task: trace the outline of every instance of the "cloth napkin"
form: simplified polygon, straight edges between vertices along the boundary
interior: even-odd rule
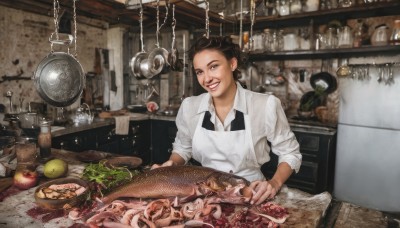
[[[128,135],[129,131],[129,125],[130,117],[129,115],[123,116],[115,116],[115,133],[118,135]]]

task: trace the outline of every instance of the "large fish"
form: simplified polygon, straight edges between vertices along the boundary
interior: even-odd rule
[[[244,178],[231,174],[204,167],[196,166],[171,166],[169,167],[162,167],[148,171],[133,177],[132,181],[119,187],[106,196],[102,198],[102,202],[109,203],[118,198],[124,197],[141,198],[165,198],[178,196],[179,197],[183,197],[198,196],[212,192],[223,191],[227,188],[231,188],[235,186],[241,186],[242,188],[249,185],[249,182]]]

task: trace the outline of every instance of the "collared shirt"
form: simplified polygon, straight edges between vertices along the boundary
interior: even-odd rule
[[[177,115],[176,122],[178,130],[173,147],[173,152],[178,154],[187,162],[192,156],[192,140],[197,124],[202,113],[209,111],[211,115],[210,121],[214,124],[215,130],[230,130],[231,123],[235,117],[236,110],[241,112],[245,115],[249,115],[251,123],[250,128],[257,161],[260,166],[271,159],[269,155],[271,149],[268,144],[268,140],[271,144],[273,153],[279,155],[279,163],[284,162],[288,163],[291,168],[298,172],[301,164],[302,156],[299,150],[299,145],[294,134],[291,130],[285,114],[279,99],[272,95],[257,93],[243,88],[237,82],[237,89],[232,109],[228,114],[223,124],[218,120],[212,101],[212,96],[208,93],[204,93],[198,96],[187,97],[182,103]]]

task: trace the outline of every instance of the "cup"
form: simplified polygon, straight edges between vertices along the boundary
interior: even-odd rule
[[[38,155],[36,139],[30,138],[18,138],[16,143],[15,145],[15,149],[17,160],[18,165],[31,165],[35,164],[38,157]]]

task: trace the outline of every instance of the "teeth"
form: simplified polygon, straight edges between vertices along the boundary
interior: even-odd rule
[[[210,87],[208,88],[213,89],[219,85],[219,83],[216,83],[208,86]]]

